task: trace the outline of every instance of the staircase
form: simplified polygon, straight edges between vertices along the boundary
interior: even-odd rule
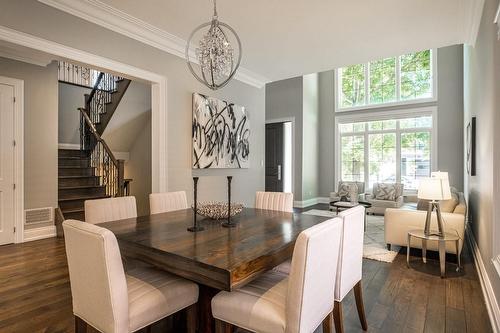
[[[59,69],[59,80],[73,84],[87,86],[92,83],[94,87],[90,93],[85,95],[85,107],[79,108],[80,118],[80,150],[59,149],[58,165],[58,188],[59,208],[63,219],[71,219],[84,220],[84,201],[88,200],[122,196],[128,194],[128,180],[124,180],[124,161],[116,159],[104,140],[101,136],[117,108],[131,81],[108,73],[98,72],[80,66],[72,65],[68,68],[67,63],[61,63],[65,66]],[[79,77],[86,73],[91,75],[83,80]],[[80,80],[72,82],[68,80]],[[57,229],[61,229],[59,224]]]

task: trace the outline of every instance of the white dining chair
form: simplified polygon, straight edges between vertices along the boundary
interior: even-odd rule
[[[241,288],[232,292],[223,291],[218,293],[212,300],[212,313],[216,321],[216,332],[224,332],[231,331],[233,325],[253,332],[270,333],[298,333],[313,332],[323,321],[323,332],[328,333],[332,331],[332,312],[334,304],[334,290],[342,223],[341,219],[337,217],[307,229],[300,233],[296,241],[292,257],[291,270],[289,275],[274,271],[267,272]]]
[[[150,208],[150,213],[155,214],[173,211],[185,209],[189,208],[185,191],[175,191],[177,192],[154,193],[149,194]]]
[[[92,224],[95,224],[124,219],[133,218],[137,217],[137,209],[135,196],[127,196],[125,197],[121,197],[101,199],[91,200],[86,200],[84,204],[85,212],[85,221]]]
[[[255,208],[260,209],[272,210],[276,211],[289,212],[293,212],[293,193],[277,192],[267,192],[257,191],[256,193]]]
[[[359,318],[363,329],[367,331],[367,324],[363,301],[361,279],[362,281],[362,264],[363,250],[365,209],[362,205],[340,212],[338,216],[342,219],[343,224],[338,267],[336,278],[335,294],[334,320],[337,333],[344,332],[343,327],[342,301],[349,292],[354,288],[355,299]],[[286,261],[273,269],[281,273],[289,274],[291,267],[290,261]]]
[[[73,305],[73,312],[75,316],[75,329],[77,333],[86,331],[88,324],[103,333],[115,333],[134,332],[183,309],[187,309],[188,325],[188,332],[194,333],[196,328],[196,313],[195,307],[198,300],[198,288],[197,284],[170,274],[150,268],[138,269],[125,273],[121,261],[119,248],[115,235],[110,231],[97,225],[74,220],[65,220],[63,224]]]

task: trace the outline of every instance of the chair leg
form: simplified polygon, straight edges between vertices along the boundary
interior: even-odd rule
[[[87,323],[83,320],[77,316],[75,316],[75,333],[86,333],[87,331]]]
[[[333,313],[335,328],[336,333],[342,333],[344,332],[343,325],[343,321],[342,306],[341,302],[335,301]]]
[[[197,324],[198,320],[197,315],[197,306],[199,306],[195,303],[190,306],[186,309],[186,318],[187,322],[186,325],[187,329],[187,333],[195,333],[197,329]]]
[[[354,287],[354,291],[356,304],[359,318],[361,323],[362,328],[366,331],[368,327],[365,312],[363,300],[362,289],[361,281],[359,281]]]
[[[323,333],[333,333],[333,322],[332,324],[333,318],[333,312],[330,312],[323,321],[322,325]]]
[[[233,325],[225,322],[221,320],[217,319],[215,319],[215,333],[231,333],[233,330]]]

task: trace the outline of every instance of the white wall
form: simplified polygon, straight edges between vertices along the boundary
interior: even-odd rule
[[[303,77],[303,136],[302,149],[303,153],[302,160],[302,201],[306,200],[316,198],[318,194],[318,184],[319,180],[318,169],[319,150],[318,141],[319,131],[318,122],[319,118],[318,81],[318,74],[311,74]]]
[[[264,189],[264,170],[263,165],[265,128],[264,123],[265,91],[234,80],[223,89],[214,93],[196,81],[189,72],[183,59],[164,52],[57,10],[33,0],[28,0],[21,2],[1,1],[0,20],[2,25],[88,52],[109,58],[166,76],[168,80],[168,93],[167,97],[168,117],[167,139],[168,151],[168,190],[186,190],[191,201],[192,183],[192,175],[215,176],[200,179],[200,198],[219,200],[225,199],[226,193],[224,176],[232,174],[234,199],[250,206],[254,205],[255,191]],[[192,148],[191,137],[192,107],[192,92],[197,92],[224,99],[246,107],[249,113],[251,133],[250,152],[250,168],[238,170],[207,170],[193,171],[191,167]],[[57,196],[57,188],[53,192]],[[58,22],[50,25],[49,22]]]

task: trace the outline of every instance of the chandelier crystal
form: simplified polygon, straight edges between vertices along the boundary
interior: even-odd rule
[[[216,90],[225,86],[235,74],[239,66],[241,59],[241,41],[232,27],[218,20],[216,5],[216,0],[214,0],[214,12],[211,22],[204,23],[195,29],[191,34],[187,43],[186,50],[186,58],[188,67],[196,79],[211,89]],[[200,39],[194,53],[200,69],[197,73],[194,69],[191,58],[190,46],[194,36],[206,27],[210,28],[206,31]],[[235,50],[228,36],[232,35],[237,45],[237,53]],[[235,52],[237,55],[237,59],[235,63]]]

